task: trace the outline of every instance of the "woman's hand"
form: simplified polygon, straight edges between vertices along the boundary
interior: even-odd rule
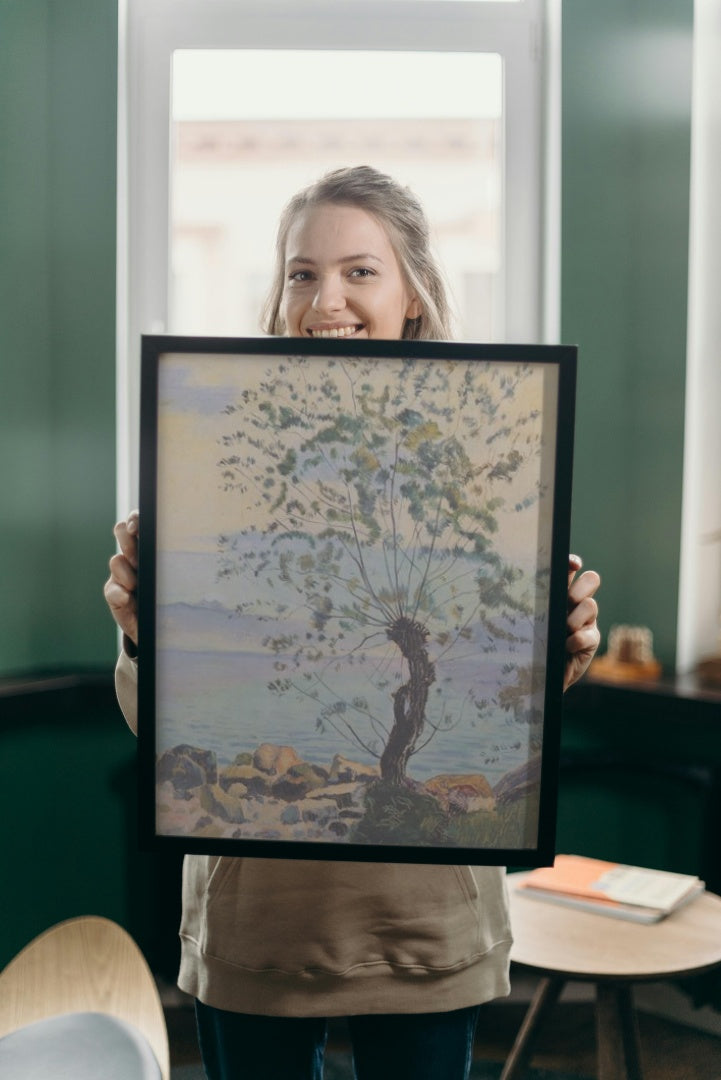
[[[566,649],[567,655],[563,687],[564,691],[580,679],[587,669],[591,662],[600,642],[600,633],[597,626],[598,605],[593,597],[600,585],[600,576],[594,571],[586,571],[576,579],[576,574],[582,567],[582,560],[577,555],[570,555],[568,577],[568,608]]]
[[[115,524],[114,533],[121,551],[109,560],[110,576],[104,587],[104,595],[114,619],[125,635],[137,646],[138,641],[137,586],[139,515],[137,510],[130,512],[128,519]]]

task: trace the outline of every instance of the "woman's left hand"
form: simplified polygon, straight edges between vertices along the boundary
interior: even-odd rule
[[[567,654],[563,687],[564,691],[580,679],[590,665],[600,642],[600,633],[597,626],[598,605],[593,597],[601,583],[600,576],[594,571],[586,571],[576,578],[576,574],[582,569],[582,560],[577,555],[570,555],[568,575],[568,608],[566,650]]]

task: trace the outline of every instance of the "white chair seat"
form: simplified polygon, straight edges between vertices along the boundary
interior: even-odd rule
[[[85,1012],[68,1014],[34,1022],[0,1039],[0,1076],[20,1080],[161,1080],[161,1070],[147,1040],[136,1028],[118,1018],[98,1013]]]

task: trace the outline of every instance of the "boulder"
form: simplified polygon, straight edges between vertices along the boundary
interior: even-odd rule
[[[280,818],[283,825],[297,825],[301,820],[301,813],[298,807],[295,803],[289,803],[281,813]]]
[[[301,762],[299,764],[291,766],[287,773],[291,775],[303,775],[318,781],[323,784],[329,783],[329,768],[315,763]]]
[[[332,800],[338,809],[350,808],[362,800],[362,793],[366,790],[365,785],[356,782],[343,784],[332,784],[326,787],[320,787],[309,793],[308,800]]]
[[[494,791],[497,803],[501,805],[506,805],[531,795],[537,795],[540,787],[541,773],[541,755],[536,755],[528,761],[523,763],[515,769],[505,774],[495,786]]]
[[[380,777],[379,766],[375,765],[368,765],[352,761],[337,753],[332,760],[329,780],[345,783],[361,780],[368,781]]]
[[[480,774],[457,775],[453,774],[441,774],[423,783],[423,787],[426,792],[434,797],[446,812],[465,813],[472,813],[480,811],[492,811],[497,803],[493,790],[485,777]]]
[[[186,744],[182,744],[165,751],[158,759],[156,772],[157,782],[170,781],[176,791],[182,793],[205,784],[217,784],[218,772],[216,755],[212,752]]]
[[[286,773],[291,766],[300,763],[302,759],[291,746],[278,746],[268,743],[264,743],[259,746],[253,755],[252,764],[255,768],[267,774],[277,776]]]
[[[231,796],[238,799],[248,797],[248,789],[244,783],[236,782],[229,785],[230,786],[221,785],[226,793]]]
[[[302,821],[306,823],[314,824],[320,827],[325,827],[331,820],[336,820],[339,816],[337,803],[333,800],[327,799],[319,799],[314,797],[301,803],[299,807]]]
[[[209,814],[223,821],[240,824],[246,820],[243,807],[243,801],[235,798],[224,791],[220,785],[207,785],[200,789],[199,798],[201,807]]]
[[[271,793],[275,797],[290,801],[302,800],[311,791],[325,786],[327,782],[327,772],[320,767],[304,762],[293,765],[277,780],[272,784]]]
[[[210,815],[206,815],[197,819],[193,832],[196,833],[207,830],[212,827],[214,823],[213,819]]]
[[[233,785],[240,783],[244,785],[248,794],[259,795],[265,794],[269,791],[272,781],[268,774],[256,768],[250,764],[233,764],[222,769],[219,774],[218,781],[226,792]]]

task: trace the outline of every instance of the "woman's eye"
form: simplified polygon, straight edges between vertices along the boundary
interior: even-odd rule
[[[311,280],[311,272],[307,270],[297,270],[289,274],[289,281],[300,283],[304,283]]]
[[[358,267],[351,270],[350,275],[352,277],[361,278],[365,278],[369,277],[374,276],[374,272],[372,269],[365,267]]]

